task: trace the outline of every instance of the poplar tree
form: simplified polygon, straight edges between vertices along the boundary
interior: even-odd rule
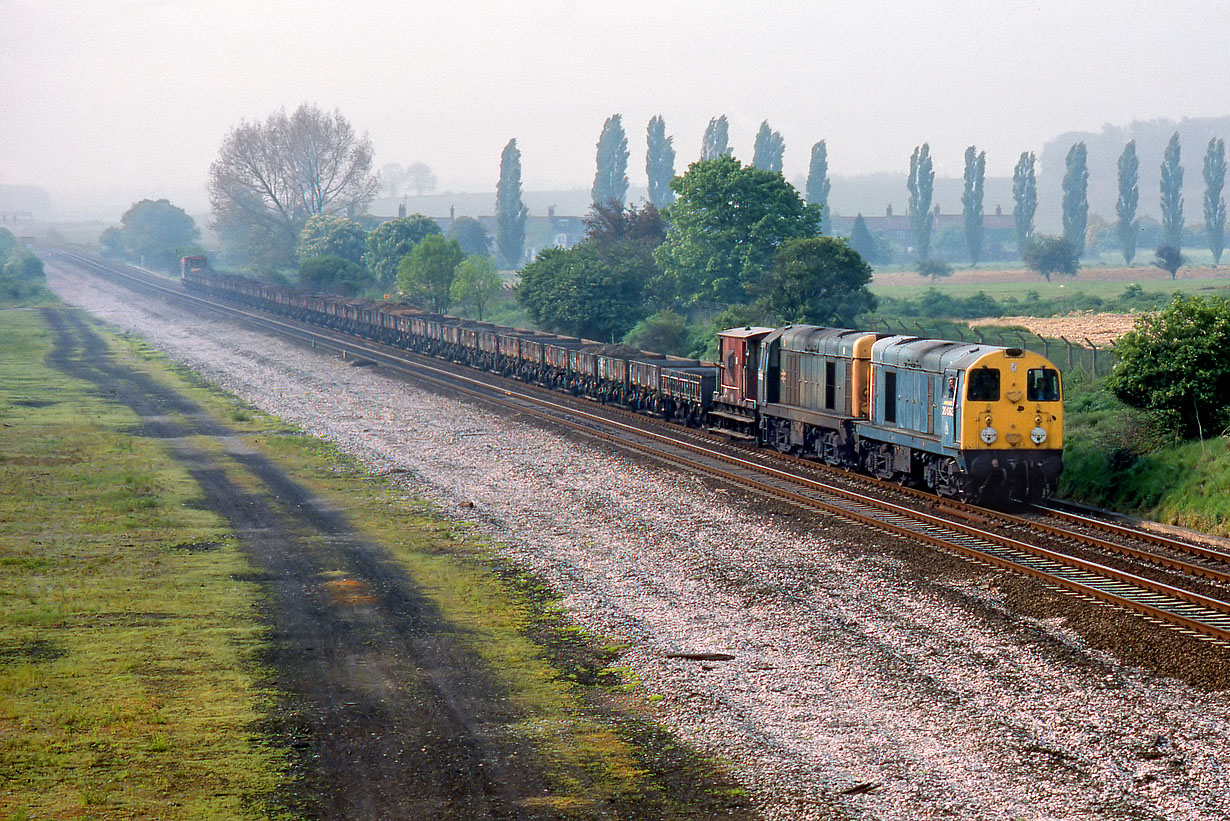
[[[603,204],[613,201],[623,206],[628,188],[627,166],[629,151],[620,113],[614,114],[605,121],[597,146],[596,159],[596,174],[591,194],[593,204]]]
[[[1139,196],[1139,162],[1136,152],[1135,139],[1127,143],[1118,161],[1118,197],[1116,208],[1118,218],[1117,231],[1125,263],[1130,266],[1134,257],[1139,229],[1136,219]]]
[[[664,119],[660,116],[655,116],[648,122],[647,137],[646,170],[648,181],[648,197],[651,204],[658,208],[662,208],[674,201],[675,196],[670,187],[670,183],[674,176],[675,152],[673,148],[673,138],[666,136]]]
[[[1183,172],[1179,134],[1175,132],[1165,149],[1161,169],[1160,191],[1164,244],[1177,248],[1181,247],[1183,223],[1183,201],[1182,194]]]
[[[818,205],[823,209],[821,228],[822,234],[824,230],[824,223],[828,221],[828,206],[827,201],[831,185],[828,175],[827,152],[825,141],[821,140],[813,145],[806,184],[806,198],[808,203]]]
[[[1226,204],[1222,197],[1226,168],[1225,146],[1223,139],[1211,138],[1204,161],[1203,174],[1206,185],[1204,200],[1204,212],[1206,231],[1210,249],[1213,255],[1215,265],[1219,264],[1224,247],[1226,214]]]
[[[772,130],[766,120],[762,123],[755,139],[753,157],[753,167],[781,174],[784,154],[784,141],[781,134]]]
[[[717,118],[711,119],[704,134],[701,158],[703,160],[711,160],[730,153],[729,146],[728,124],[725,114]]]
[[[1033,221],[1037,206],[1037,192],[1035,166],[1037,156],[1031,152],[1022,152],[1013,173],[1014,222],[1018,253],[1023,257],[1033,237]]]
[[[1063,238],[1068,241],[1078,258],[1085,253],[1085,234],[1088,216],[1088,203],[1087,196],[1088,184],[1087,151],[1084,142],[1078,142],[1072,146],[1066,157],[1066,169],[1063,181],[1062,215],[1063,229]]]
[[[525,225],[528,212],[522,201],[521,166],[521,156],[514,137],[506,144],[501,156],[499,180],[497,186],[495,212],[497,227],[497,247],[507,266],[515,269],[524,257]]]
[[[915,258],[922,261],[929,259],[929,248],[931,228],[931,207],[934,179],[934,172],[928,142],[914,149],[910,162],[910,170],[907,185],[909,192],[909,218],[915,241]]]
[[[985,175],[985,151],[977,152],[975,146],[969,146],[965,152],[964,191],[962,198],[964,225],[966,242],[971,265],[976,266],[980,260],[982,250],[983,230],[983,207]]]

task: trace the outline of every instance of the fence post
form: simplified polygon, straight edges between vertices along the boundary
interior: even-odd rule
[[[982,333],[979,329],[975,327],[971,327],[970,329],[975,335],[979,344],[986,344]]]
[[[1092,350],[1092,372],[1091,374],[1095,379],[1098,375],[1098,371],[1097,367],[1098,357],[1097,359],[1098,347],[1087,338],[1085,340]]]
[[[1067,345],[1067,370],[1071,371],[1073,367],[1073,344],[1063,336],[1058,337]]]
[[[1050,359],[1049,348],[1049,341],[1044,337],[1039,334],[1033,334],[1038,337],[1043,347],[1043,354],[1045,358]]]

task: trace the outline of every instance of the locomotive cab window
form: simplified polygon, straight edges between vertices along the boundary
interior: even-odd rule
[[[1060,400],[1059,379],[1059,374],[1056,370],[1048,368],[1040,368],[1027,371],[1027,399],[1032,402],[1055,401]]]
[[[970,371],[968,382],[968,400],[975,402],[991,402],[998,401],[1000,397],[1000,371],[991,368],[983,367]]]

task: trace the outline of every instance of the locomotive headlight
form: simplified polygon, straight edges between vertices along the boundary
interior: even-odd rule
[[[980,433],[980,437],[985,444],[990,445],[996,441],[998,434],[994,428],[988,425],[989,426],[984,427]]]
[[[1031,441],[1036,445],[1040,445],[1046,441],[1048,435],[1046,430],[1040,426],[1039,426],[1032,429],[1030,436]]]

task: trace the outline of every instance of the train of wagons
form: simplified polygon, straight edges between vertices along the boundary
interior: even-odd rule
[[[1062,466],[1063,420],[1060,371],[1040,354],[1021,349],[807,325],[733,328],[718,333],[719,362],[709,363],[570,337],[431,313],[401,303],[297,292],[277,285],[210,270],[203,258],[185,257],[182,272],[185,287],[279,315],[629,409],[755,441],[760,445],[980,504],[999,505],[1037,502],[1053,494]]]

